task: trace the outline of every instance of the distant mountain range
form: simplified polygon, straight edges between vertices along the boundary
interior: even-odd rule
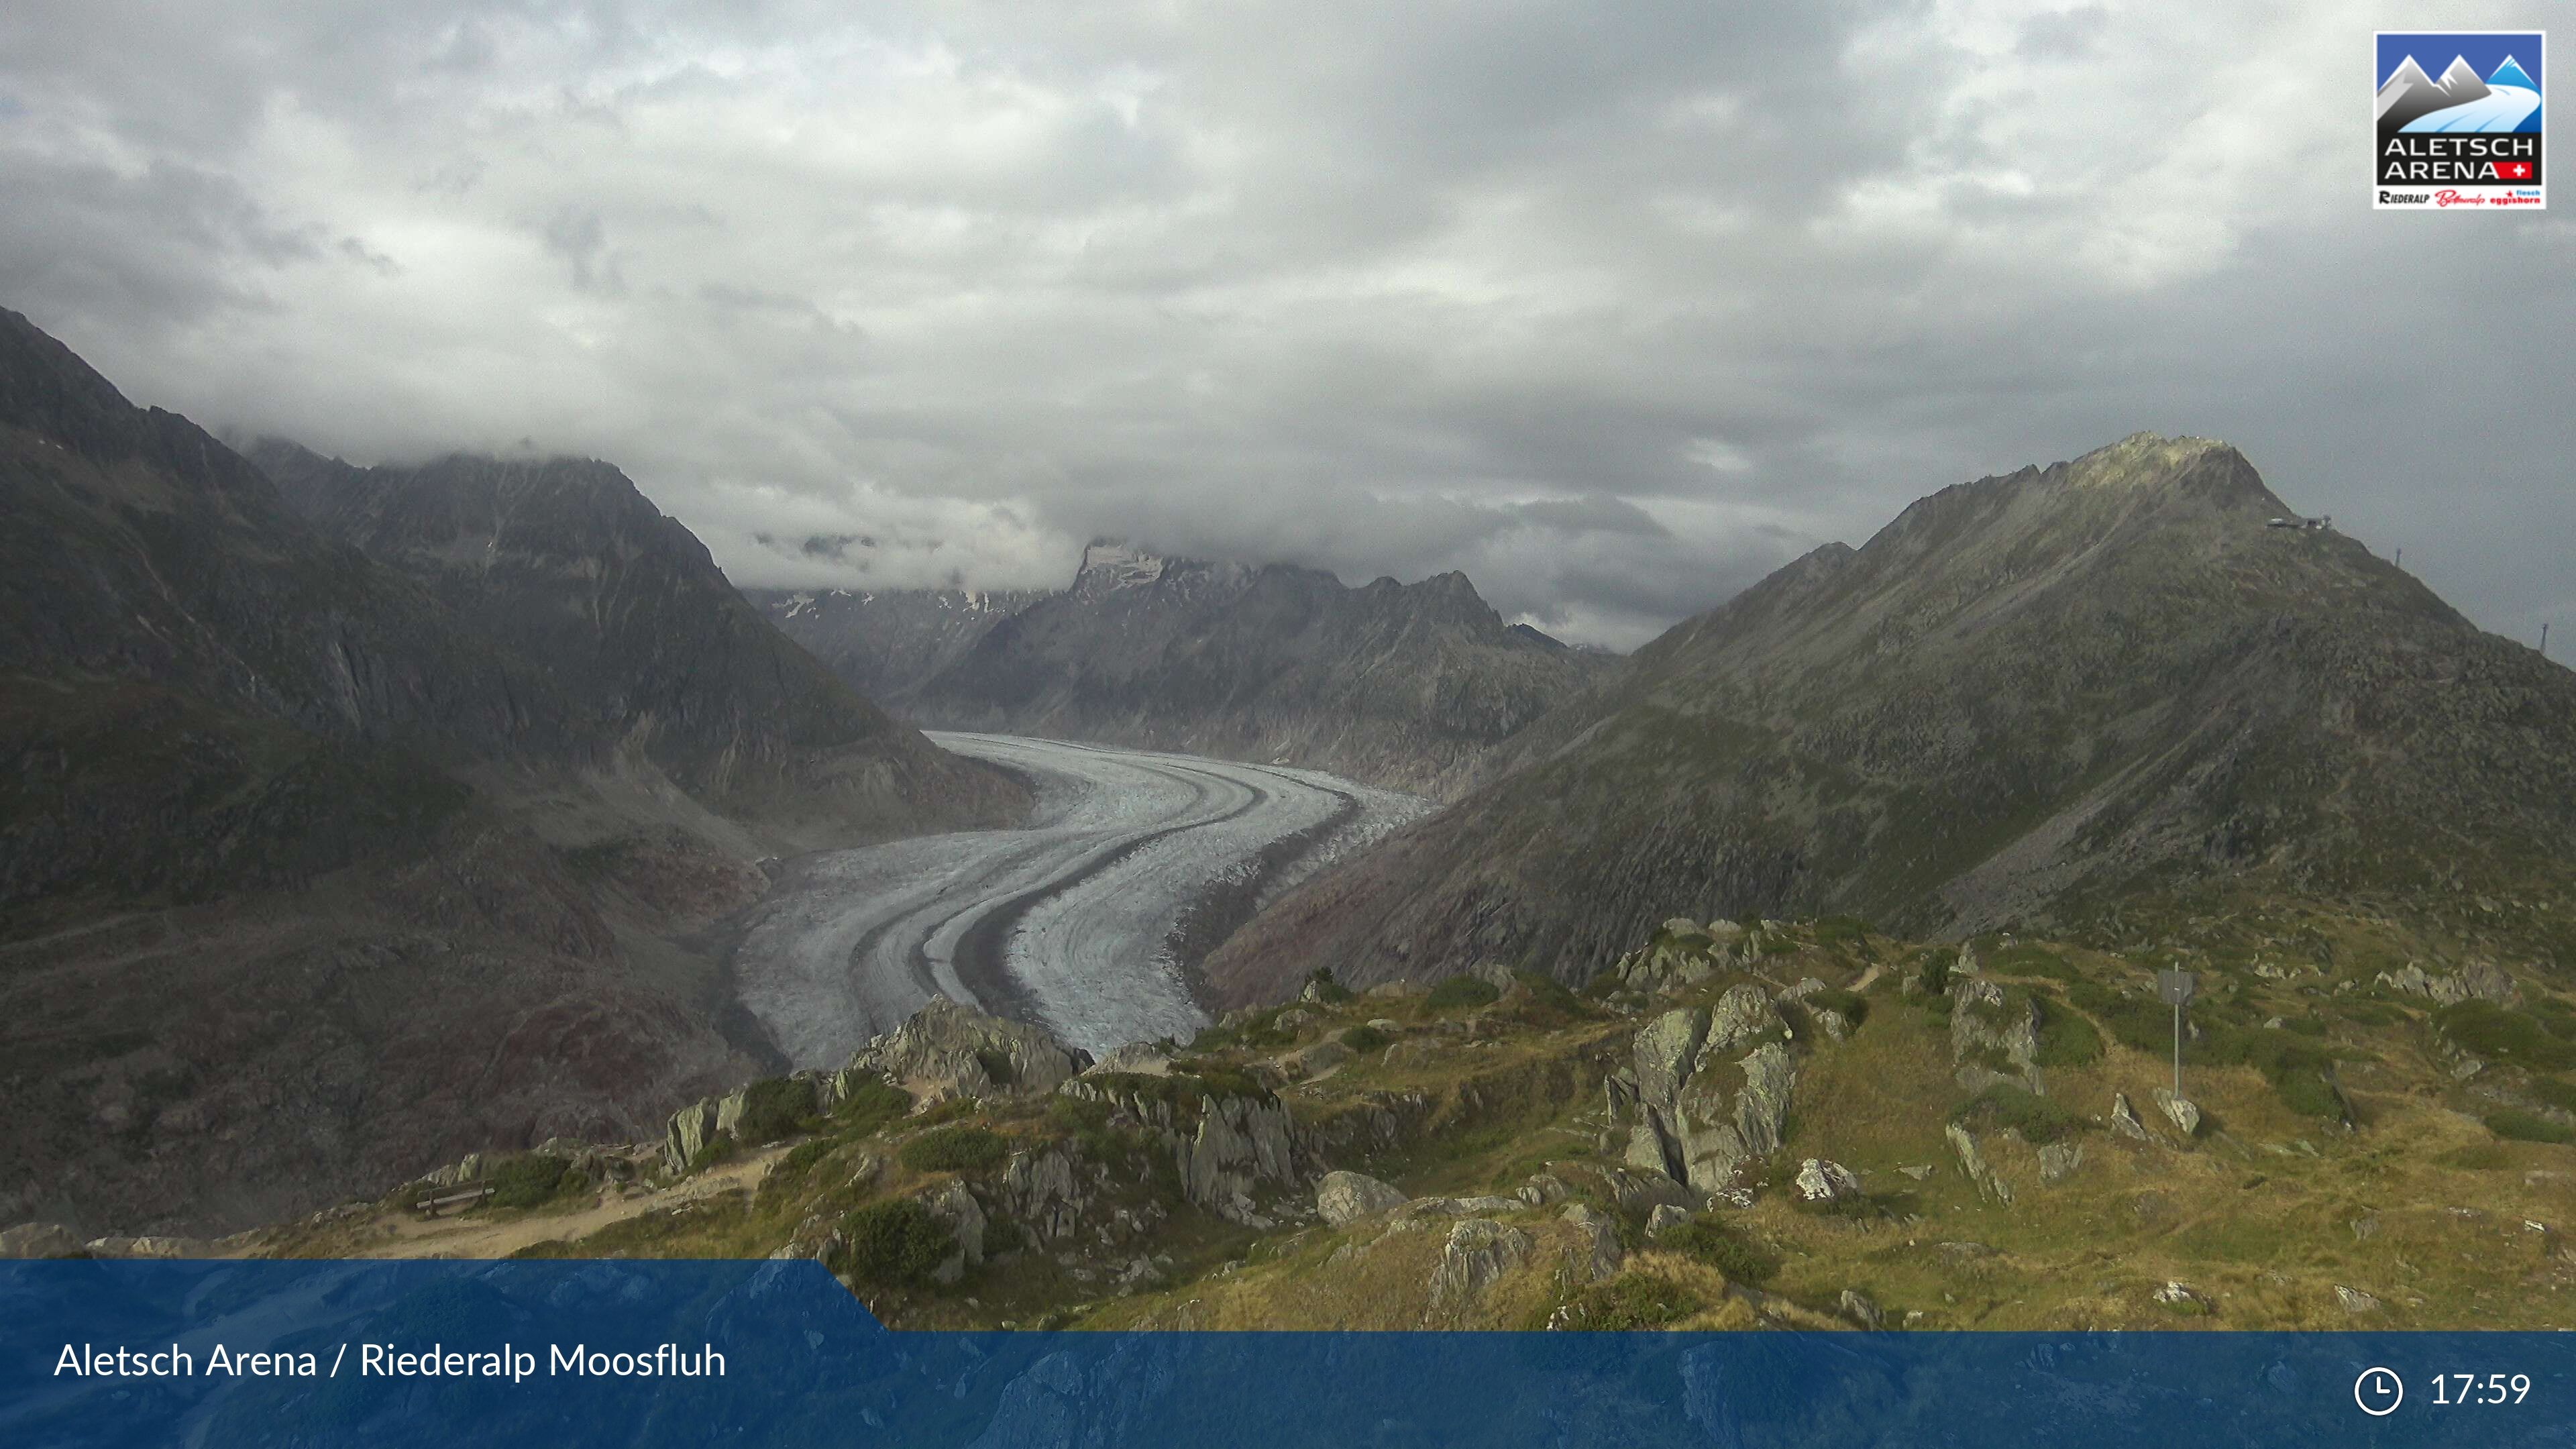
[[[1848,914],[1948,937],[2008,926],[2077,928],[2124,940],[2174,904],[2232,890],[2413,912],[2434,921],[2483,899],[2535,954],[2576,950],[2557,902],[2576,843],[2576,673],[2473,626],[2416,581],[2334,532],[2270,530],[2265,520],[2290,512],[2232,447],[2141,435],[2071,462],[1954,487],[1914,504],[1861,549],[1820,548],[1722,607],[1685,622],[1493,752],[1462,800],[1293,892],[1224,945],[1204,967],[1223,1003],[1273,999],[1322,965],[1348,983],[1441,976],[1492,959],[1582,982],[1663,918]]]
[[[765,1059],[757,1033],[727,1029],[727,993],[700,930],[763,890],[762,856],[919,830],[1008,823],[1028,804],[1022,786],[899,727],[773,630],[730,589],[698,543],[603,463],[451,459],[416,470],[356,470],[283,446],[260,450],[287,486],[178,415],[139,408],[23,315],[0,315],[0,879],[0,1052],[10,1108],[0,1128],[0,1223],[38,1216],[136,1229],[223,1226],[382,1184],[444,1154],[564,1133],[645,1132],[675,1100],[740,1077]]]
[[[1407,586],[1387,577],[1354,589],[1320,569],[1166,558],[1117,541],[1090,544],[1068,589],[1044,594],[768,592],[753,595],[785,632],[921,725],[1043,735],[1324,769],[1383,786],[1439,794],[1461,780],[1475,757],[1606,671],[1610,658],[1571,649],[1537,630],[1506,623],[1457,572]]]

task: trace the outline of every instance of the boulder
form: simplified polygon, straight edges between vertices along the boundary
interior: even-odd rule
[[[1309,1045],[1296,1055],[1304,1077],[1311,1078],[1322,1075],[1348,1062],[1355,1055],[1351,1049],[1338,1040],[1329,1039]]]
[[[1316,1201],[1318,1212],[1327,1223],[1338,1226],[1361,1218],[1389,1212],[1405,1205],[1408,1199],[1402,1191],[1383,1181],[1355,1172],[1337,1170],[1325,1174],[1317,1188]]]
[[[1862,1186],[1856,1175],[1840,1164],[1825,1159],[1809,1158],[1803,1162],[1794,1183],[1804,1202],[1829,1205],[1854,1200],[1862,1196]]]
[[[1566,1261],[1564,1277],[1572,1284],[1579,1285],[1603,1281],[1617,1274],[1625,1257],[1613,1220],[1584,1204],[1576,1203],[1567,1206],[1559,1216],[1576,1230],[1575,1241]]]
[[[2053,1142],[2040,1145],[2038,1152],[2041,1180],[2046,1183],[2055,1183],[2068,1177],[2081,1165],[2084,1155],[2082,1145],[2066,1142]]]
[[[2168,1281],[2153,1293],[2153,1301],[2169,1307],[2206,1309],[2206,1300],[2193,1288],[2178,1281]]]
[[[1973,1137],[1957,1123],[1946,1125],[1945,1135],[1959,1158],[1963,1172],[1977,1187],[1981,1196],[2007,1204],[2013,1201],[2010,1185],[1997,1175],[1983,1157]]]
[[[2159,1107],[2186,1138],[2195,1136],[2202,1119],[2202,1114],[2196,1104],[2185,1098],[2177,1096],[2168,1088],[2158,1087],[2154,1095]]]
[[[1487,1218],[1466,1218],[1453,1227],[1430,1280],[1430,1301],[1434,1314],[1452,1319],[1473,1308],[1493,1282],[1529,1261],[1534,1245],[1528,1233]]]
[[[854,1054],[840,1076],[871,1070],[899,1084],[924,1086],[934,1098],[1051,1092],[1093,1063],[1088,1053],[1064,1047],[1037,1027],[998,1018],[936,996],[893,1032],[875,1039]]]
[[[1777,1011],[1759,986],[1740,984],[1722,994],[1710,1016],[1705,1050],[1731,1053],[1744,1049],[1756,1037],[1767,1031],[1784,1025]]]
[[[1645,1231],[1649,1240],[1658,1240],[1690,1219],[1690,1214],[1685,1210],[1672,1204],[1660,1204],[1654,1208],[1647,1221]]]
[[[1564,1201],[1571,1195],[1571,1189],[1562,1179],[1551,1173],[1542,1172],[1531,1176],[1515,1194],[1524,1202],[1534,1207],[1552,1206]]]
[[[925,1196],[922,1201],[932,1216],[946,1228],[957,1245],[957,1250],[933,1272],[934,1281],[944,1284],[956,1283],[967,1269],[982,1264],[987,1217],[978,1201],[962,1182],[952,1179],[943,1188]]]
[[[1159,1043],[1135,1042],[1115,1048],[1083,1071],[1080,1075],[1086,1076],[1115,1073],[1162,1076],[1171,1072],[1171,1056]]]
[[[1273,1020],[1273,1025],[1276,1030],[1293,1035],[1320,1019],[1317,1013],[1301,1007],[1282,1011]]]
[[[2036,1093],[2044,1090],[2037,1063],[2039,1011],[2035,1000],[2024,996],[2016,1003],[2002,985],[1989,979],[1970,977],[1955,982],[1952,989],[1951,1040],[1957,1082],[1966,1090],[1977,1091],[1998,1083],[2014,1085]]]
[[[20,1260],[71,1257],[85,1252],[84,1243],[67,1227],[53,1222],[29,1222],[0,1231],[0,1260]]]
[[[2140,1141],[2150,1140],[2148,1133],[2135,1113],[2130,1100],[2124,1093],[2116,1093],[2111,1116],[2111,1125],[2121,1135]]]
[[[2369,1293],[2338,1284],[2335,1291],[2339,1304],[2348,1314],[2359,1315],[2379,1311],[2382,1306],[2381,1300]]]
[[[1872,1330],[1884,1328],[1884,1314],[1873,1300],[1853,1289],[1844,1289],[1839,1296],[1838,1307],[1843,1317],[1861,1327]]]

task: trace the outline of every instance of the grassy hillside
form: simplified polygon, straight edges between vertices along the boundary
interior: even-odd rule
[[[567,1256],[819,1256],[897,1326],[1321,1328],[1846,1325],[1933,1328],[2576,1326],[2576,1254],[2563,1239],[2576,1184],[2576,1002],[2535,976],[2478,961],[2427,971],[2428,943],[2375,919],[2296,916],[2246,954],[2180,945],[2127,954],[1991,936],[1953,947],[1895,940],[1845,918],[1751,927],[1671,921],[1582,991],[1500,971],[1354,995],[1321,983],[1299,1004],[1236,1013],[1189,1045],[1110,1062],[1054,1090],[923,1102],[863,1072],[832,1110],[817,1111],[811,1083],[785,1083],[683,1169],[607,1189],[562,1179],[537,1206],[484,1209],[446,1228],[418,1223],[395,1198],[258,1237],[256,1252],[436,1252],[445,1233]],[[1780,1052],[1792,1070],[1782,1142],[1718,1183],[1693,1186],[1638,1160],[1638,1097],[1654,1097],[1654,1046],[1677,1022],[1733,1020],[1743,1031],[1684,1072],[1679,1094],[1731,1092],[1738,1052]],[[2184,1065],[2197,1130],[2185,1134],[2154,1097],[2170,1077],[2171,1017],[2151,996],[2151,970],[2175,961],[2202,973]],[[1359,1216],[1318,1215],[1341,1170],[1385,1182]],[[1797,1184],[1809,1158],[1848,1168],[1856,1192],[1817,1204]],[[2135,1134],[2114,1118],[2119,1096],[2135,1107]]]

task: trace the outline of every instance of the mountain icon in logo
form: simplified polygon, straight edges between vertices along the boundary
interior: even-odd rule
[[[2437,80],[2428,76],[2411,54],[2399,64],[2379,89],[2377,100],[2378,131],[2383,139],[2401,132],[2457,132],[2500,133],[2513,131],[2542,103],[2538,87],[2509,55],[2490,77],[2481,78],[2465,58],[2457,55]]]

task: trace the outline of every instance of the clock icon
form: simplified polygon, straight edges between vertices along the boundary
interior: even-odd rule
[[[2372,1367],[2362,1372],[2355,1381],[2354,1396],[2357,1404],[2364,1413],[2376,1417],[2384,1417],[2394,1412],[2402,1402],[2404,1393],[2402,1381],[2394,1371],[2385,1367]]]

